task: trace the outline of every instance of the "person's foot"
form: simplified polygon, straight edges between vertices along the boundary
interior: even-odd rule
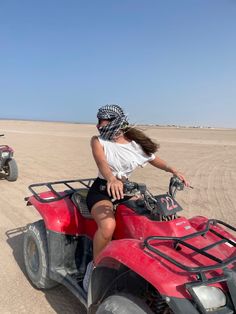
[[[83,281],[83,287],[86,293],[88,292],[88,289],[91,276],[92,272],[94,268],[94,266],[93,261],[92,261],[88,263],[85,275]]]

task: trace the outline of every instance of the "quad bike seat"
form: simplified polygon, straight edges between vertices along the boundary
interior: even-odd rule
[[[79,189],[75,192],[72,194],[71,199],[74,204],[77,208],[83,217],[87,218],[88,219],[93,219],[93,218],[89,210],[88,209],[86,202],[86,198],[88,191],[88,189],[86,188],[82,188],[80,189]]]
[[[86,202],[86,198],[88,193],[88,189],[86,188],[81,188],[77,190],[72,194],[71,199],[74,204],[77,208],[83,217],[89,219],[93,219],[92,215],[88,209]],[[115,200],[114,205],[118,205],[120,202],[133,210],[137,213],[141,215],[146,215],[151,213],[146,209],[146,208],[143,203],[138,200],[130,200],[130,196],[126,196],[123,201],[116,201]]]

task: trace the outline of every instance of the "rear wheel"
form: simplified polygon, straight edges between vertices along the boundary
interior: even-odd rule
[[[23,249],[24,261],[26,269],[27,274],[31,282],[38,288],[44,289],[48,289],[53,287],[57,285],[58,283],[50,279],[49,276],[48,251],[45,226],[43,220],[40,220],[32,224],[28,225],[27,230],[24,235]]]
[[[123,313],[130,314],[154,314],[144,301],[139,298],[129,294],[120,294],[118,295],[114,295],[110,296],[102,302],[97,311],[96,314],[119,314]]]
[[[16,181],[18,177],[18,169],[17,164],[15,160],[16,159],[10,159],[7,163],[5,167],[4,168],[6,175],[6,179],[9,181]]]

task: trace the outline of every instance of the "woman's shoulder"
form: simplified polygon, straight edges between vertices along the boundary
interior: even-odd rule
[[[130,143],[133,148],[136,149],[140,150],[141,148],[140,143],[139,145],[136,141],[132,140]]]
[[[91,138],[91,140],[98,140],[98,136],[97,135],[93,135]]]
[[[98,144],[102,144],[100,141],[98,136],[94,135],[93,137],[92,135],[90,142],[91,146],[95,146],[93,145],[97,146]]]
[[[95,136],[92,136],[90,141],[92,142],[90,143],[97,141],[98,141],[98,136],[94,135]]]
[[[92,135],[91,142],[93,144],[98,143],[102,145],[103,146],[108,142],[110,141],[107,141],[101,138],[100,136],[94,135],[93,137]]]

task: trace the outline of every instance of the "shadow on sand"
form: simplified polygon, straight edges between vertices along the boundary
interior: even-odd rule
[[[56,313],[61,314],[86,314],[86,310],[84,306],[76,299],[74,295],[69,292],[64,286],[60,285],[52,289],[48,290],[39,290],[44,293],[47,300]],[[24,233],[27,227],[20,227],[6,231],[7,241],[8,245],[10,246],[12,250],[13,256],[19,267],[19,268],[25,276],[31,285],[33,289],[37,289],[30,282],[27,276],[24,264],[23,251],[23,243]]]

